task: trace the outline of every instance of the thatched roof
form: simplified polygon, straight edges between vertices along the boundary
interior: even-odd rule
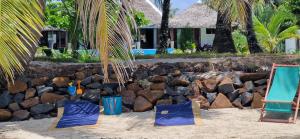
[[[138,10],[136,11],[140,11],[144,13],[146,18],[148,18],[151,22],[151,24],[159,24],[161,22],[162,14],[160,10],[152,3],[151,4],[150,0],[131,0],[132,2],[133,9]]]
[[[64,31],[66,30],[57,28],[50,26],[46,26],[41,30],[44,31],[59,31],[66,32]]]
[[[215,28],[217,19],[217,12],[214,10],[208,7],[207,5],[199,3],[195,3],[197,4],[194,4],[190,7],[184,11],[180,13],[170,20],[170,28]]]

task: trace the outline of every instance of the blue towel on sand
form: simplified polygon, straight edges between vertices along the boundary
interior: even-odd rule
[[[192,103],[190,100],[189,102],[181,104],[173,105],[158,105],[156,109],[155,125],[158,126],[169,126],[188,125],[194,125],[196,116],[194,116],[193,107],[192,108]]]
[[[59,121],[56,127],[57,128],[66,128],[71,127],[78,126],[95,125],[97,122],[100,114],[100,110],[99,105],[94,104],[86,101],[82,101],[76,102],[68,101],[66,102],[65,102],[63,115],[61,119]]]

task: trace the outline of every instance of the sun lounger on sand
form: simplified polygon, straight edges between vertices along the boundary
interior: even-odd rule
[[[270,76],[266,94],[265,98],[263,102],[263,107],[261,113],[260,121],[269,122],[291,123],[295,123],[297,118],[299,106],[300,94],[300,65],[283,65],[273,64],[271,74]],[[280,119],[270,118],[265,115],[269,113],[273,113],[290,115],[288,119]],[[295,99],[296,97],[297,95],[297,99]],[[294,114],[293,110],[295,110]]]

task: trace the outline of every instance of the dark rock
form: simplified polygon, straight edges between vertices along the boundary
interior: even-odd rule
[[[28,99],[34,97],[36,93],[36,89],[32,88],[28,88],[30,89],[27,89],[25,95],[25,99]]]
[[[43,93],[41,97],[41,102],[44,103],[54,103],[59,100],[63,100],[65,97],[61,95],[59,95],[52,93]]]
[[[13,99],[14,101],[15,102],[20,103],[24,100],[25,96],[24,94],[20,93],[19,93],[15,95]]]
[[[8,91],[4,91],[0,96],[0,108],[5,108],[11,103],[12,99],[12,97]]]
[[[136,80],[143,80],[149,77],[149,75],[148,70],[150,69],[143,67],[138,68],[134,73],[133,76]]]
[[[86,76],[84,72],[76,72],[75,74],[75,78],[78,80],[82,80],[85,79]]]
[[[233,85],[233,81],[229,78],[225,77],[227,78],[224,78],[223,82],[222,80],[221,82],[218,86],[218,91],[225,94],[229,93],[234,92],[235,89]]]
[[[239,76],[235,75],[234,74],[233,81],[234,85],[238,87],[242,87],[243,85],[243,84]]]
[[[233,107],[230,101],[224,94],[220,93],[219,93],[214,102],[212,103],[211,108],[215,109],[224,108],[231,108]]]
[[[157,105],[172,105],[172,98],[168,98],[170,99],[162,99],[157,101],[156,104]]]
[[[138,96],[134,104],[134,111],[137,112],[142,112],[152,109],[153,106],[151,102],[148,101],[148,100],[141,96]]]
[[[167,87],[166,90],[166,94],[172,96],[177,96],[178,94],[176,93],[178,92],[169,87]]]
[[[176,88],[177,92],[177,95],[189,95],[190,93],[190,89],[187,87],[176,87],[177,89]]]
[[[95,103],[99,103],[100,98],[100,94],[101,90],[99,89],[88,89],[84,91],[86,92],[81,96],[82,99],[94,102]]]
[[[176,70],[172,73],[170,74],[174,77],[177,77],[181,75],[181,71],[180,70]]]
[[[187,76],[183,75],[179,76],[181,77],[176,77],[175,79],[171,81],[171,85],[176,86],[185,86],[185,87],[189,85],[190,82]]]
[[[139,80],[138,83],[143,89],[147,89],[150,88],[150,87],[152,83],[145,79],[143,80]]]
[[[206,96],[208,100],[208,101],[211,105],[216,98],[217,96],[217,93],[207,93]]]
[[[116,90],[120,85],[117,83],[105,83],[101,85],[104,87],[102,88],[109,88],[113,90]]]
[[[43,93],[47,92],[51,92],[55,89],[52,87],[37,87],[38,96],[42,96]]]
[[[254,81],[262,79],[266,79],[268,77],[269,73],[242,73],[241,75],[240,73],[240,78],[243,82],[250,81]]]
[[[255,87],[253,82],[252,81],[248,81],[244,83],[245,90],[246,88],[247,90],[248,91],[253,91],[254,87]]]
[[[18,103],[12,103],[11,104],[10,103],[8,107],[11,111],[15,112],[13,111],[17,111],[21,109]]]
[[[190,87],[192,91],[194,95],[195,93],[195,96],[199,96],[201,94],[201,90],[203,87],[203,86],[200,80],[197,80],[193,81],[193,82],[190,86]]]
[[[70,82],[70,79],[67,77],[54,77],[56,78],[52,79],[52,82],[55,86],[60,88],[61,87],[67,87]]]
[[[54,105],[50,104],[38,104],[38,105],[31,107],[30,112],[32,115],[45,114],[49,113],[50,111],[54,110],[55,106],[54,108]]]
[[[135,92],[131,90],[126,90],[121,92],[122,100],[123,104],[127,106],[132,107],[133,106],[135,102],[136,96]]]
[[[159,83],[166,82],[167,80],[168,79],[164,76],[153,76],[148,79],[150,82]]]
[[[166,84],[164,83],[153,83],[155,84],[151,84],[150,89],[153,90],[165,90],[166,86]]]
[[[92,76],[92,81],[95,82],[102,82],[104,80],[104,76],[97,74],[96,74]]]
[[[144,89],[140,87],[138,83],[132,83],[128,85],[127,88],[129,90],[131,90],[135,92],[136,93],[141,90],[142,90]]]
[[[238,107],[236,108],[243,109],[244,108],[242,104],[241,103],[241,98],[238,98],[236,99],[232,102],[233,106]]]
[[[122,107],[122,111],[123,113],[127,113],[131,112],[131,109],[127,107],[123,106]]]
[[[242,93],[241,96],[242,104],[243,106],[247,105],[251,102],[253,98],[253,94],[248,92],[244,92],[246,93]]]
[[[57,108],[59,108],[64,107],[65,101],[69,101],[66,99],[62,99],[64,100],[60,100],[56,101],[55,106]]]
[[[32,115],[32,118],[37,120],[42,119],[49,118],[53,118],[48,114],[35,114],[37,115]]]
[[[61,94],[60,95],[64,94],[68,94],[68,88],[57,88],[57,91],[63,93]],[[51,92],[51,91],[50,90],[50,92]]]
[[[102,89],[103,88],[102,84],[101,84],[97,82],[89,84],[85,87],[92,89]]]
[[[164,91],[160,90],[151,90],[149,93],[145,94],[145,98],[150,102],[153,104],[155,104],[157,101],[158,100],[162,98],[164,94]]]
[[[107,96],[108,95],[113,95],[114,93],[113,89],[106,87],[102,90],[104,91],[101,91],[101,95]]]
[[[254,82],[255,84],[261,86],[259,85],[263,85],[267,84],[267,79],[260,79],[262,80],[258,80]]]
[[[33,98],[31,98],[26,100],[21,103],[21,106],[26,109],[34,106],[38,104],[39,104],[39,98],[37,97]]]
[[[155,75],[164,76],[168,74],[168,72],[166,68],[163,67],[165,66],[157,66],[156,68],[155,66],[153,70],[151,70],[151,75]]]
[[[30,112],[29,112],[26,110],[18,110],[20,111],[15,111],[13,114],[13,120],[15,121],[19,121],[28,120],[30,117]]]
[[[251,104],[251,108],[255,108],[254,109],[258,108],[262,108],[263,104],[263,100],[262,102],[263,98],[259,93],[254,93],[253,96],[253,100]]]
[[[93,76],[89,76],[91,77],[88,77],[81,81],[81,85],[85,86],[92,83]]]
[[[263,97],[265,97],[267,86],[265,85],[263,86],[259,86],[254,88],[253,92],[257,92],[258,93]]]
[[[236,90],[227,94],[228,99],[232,102],[237,98],[238,98],[240,94],[239,91],[240,90]]]
[[[11,94],[15,94],[23,92],[25,92],[27,89],[28,88],[27,83],[20,80],[16,80],[15,82],[14,80],[14,84],[10,83],[12,84],[9,84],[7,88],[8,88],[8,90]]]
[[[0,109],[0,121],[6,121],[10,120],[12,116],[11,112],[5,109]]]
[[[50,79],[47,77],[43,77],[39,78],[35,78],[30,81],[32,87],[33,86],[34,88],[34,86],[38,86],[46,84],[46,82]]]
[[[205,87],[205,91],[206,90],[209,92],[214,92],[216,89],[218,82],[214,79],[208,79],[203,81],[203,86]]]
[[[178,104],[184,103],[188,101],[187,98],[181,95],[182,96],[177,96],[173,97],[173,98],[177,105]]]

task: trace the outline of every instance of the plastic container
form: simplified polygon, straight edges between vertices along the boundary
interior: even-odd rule
[[[120,115],[122,112],[122,97],[120,96],[110,96],[108,97],[103,97],[102,100],[102,104],[104,108],[104,114],[107,115]]]

